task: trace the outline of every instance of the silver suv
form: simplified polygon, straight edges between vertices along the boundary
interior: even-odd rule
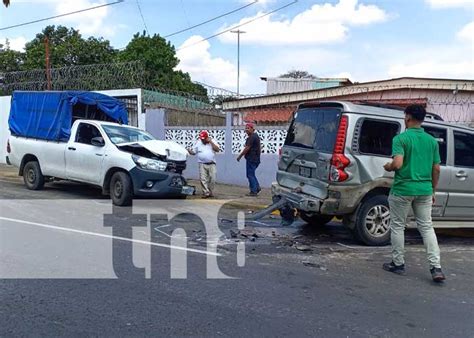
[[[325,224],[337,216],[350,228],[357,239],[368,245],[386,245],[390,238],[389,226],[390,214],[387,201],[394,174],[385,171],[382,166],[391,159],[392,138],[405,130],[403,111],[391,108],[345,102],[302,103],[294,113],[278,165],[277,180],[272,186],[272,193],[275,199],[285,198],[293,208],[297,209],[301,218],[308,223]],[[474,129],[443,122],[441,118],[433,114],[428,114],[423,126],[425,130],[438,140],[441,158],[441,173],[432,214],[435,227],[474,227]]]

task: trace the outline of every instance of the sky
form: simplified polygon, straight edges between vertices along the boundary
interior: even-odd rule
[[[245,8],[206,24],[168,38],[171,44],[175,46],[180,63],[178,68],[190,74],[192,79],[215,87],[236,91],[237,83],[237,35],[229,32],[204,41],[202,40],[240,24],[255,20],[238,28],[246,32],[240,35],[240,94],[258,94],[266,92],[266,84],[259,77],[276,77],[292,69],[307,71],[317,77],[346,77],[355,82],[373,81],[405,76],[462,79],[474,79],[474,0],[297,0],[184,0],[130,0],[94,10],[39,23],[4,30],[5,27],[116,1],[110,0],[12,0],[9,8],[0,5],[0,44],[9,38],[11,48],[19,50],[47,25],[59,24],[78,29],[84,37],[92,36],[106,38],[116,48],[124,48],[136,32],[144,32],[165,36],[208,20],[250,4]],[[263,15],[289,4],[290,5],[269,15]]]

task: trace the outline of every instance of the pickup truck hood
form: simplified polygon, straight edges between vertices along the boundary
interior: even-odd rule
[[[182,146],[172,141],[152,140],[147,141],[141,141],[137,142],[125,143],[117,145],[120,148],[132,145],[135,147],[139,145],[156,155],[165,156],[168,160],[177,161],[186,161],[188,153],[186,149]]]

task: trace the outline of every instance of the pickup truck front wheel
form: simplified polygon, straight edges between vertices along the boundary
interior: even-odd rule
[[[36,161],[30,161],[25,164],[23,171],[23,177],[25,185],[29,190],[40,190],[43,188],[45,181],[44,177],[41,171],[40,164]]]
[[[128,206],[132,204],[133,194],[132,183],[129,175],[123,172],[115,172],[111,178],[110,185],[110,194],[113,204],[119,206]]]

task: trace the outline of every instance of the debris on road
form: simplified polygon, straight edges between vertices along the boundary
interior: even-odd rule
[[[318,268],[323,271],[327,271],[327,268],[319,264],[309,261],[302,261],[302,264],[306,266],[311,267]]]
[[[297,243],[294,245],[297,250],[302,251],[306,251],[304,252],[311,251],[312,251],[312,248],[310,246],[298,243]]]

